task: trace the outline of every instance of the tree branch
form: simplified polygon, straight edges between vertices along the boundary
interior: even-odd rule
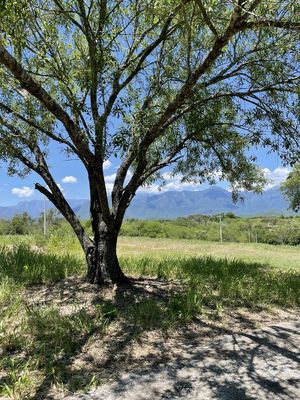
[[[26,72],[22,66],[6,49],[3,45],[0,38],[0,63],[5,66],[20,83],[24,89],[25,89],[41,103],[45,106],[46,109],[62,123],[69,134],[73,142],[78,149],[80,154],[80,157],[86,166],[92,155],[86,143],[86,139],[84,134],[81,130],[70,117],[54,99],[49,94],[45,89]]]
[[[291,30],[300,31],[300,21],[298,22],[283,21],[269,20],[260,20],[255,21],[250,21],[246,23],[241,26],[241,30],[253,29],[257,28],[266,27],[273,27],[283,29]]]
[[[202,0],[196,0],[196,2],[199,8],[204,20],[212,32],[215,36],[218,36],[218,34],[217,30],[214,25],[205,8],[202,2]]]
[[[78,151],[74,145],[72,145],[72,143],[65,139],[57,135],[50,131],[45,129],[34,121],[27,118],[16,112],[12,109],[6,105],[2,103],[0,103],[0,109],[1,109],[8,114],[12,114],[13,115],[20,120],[26,123],[30,126],[43,133],[50,138],[62,144],[64,144],[68,146],[75,154],[79,155]]]

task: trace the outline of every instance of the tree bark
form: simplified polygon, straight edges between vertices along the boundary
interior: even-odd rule
[[[118,232],[110,232],[103,230],[95,234],[94,245],[87,250],[86,255],[88,269],[87,276],[88,283],[102,285],[114,283],[119,284],[128,283],[129,279],[125,276],[120,267],[117,255],[117,244]]]
[[[120,284],[129,282],[122,271],[119,264],[117,254],[117,241],[121,223],[118,224],[113,214],[110,214],[108,221],[104,219],[100,198],[104,195],[99,190],[100,184],[94,171],[89,171],[90,199],[90,210],[91,224],[94,238],[93,239],[93,246],[89,247],[85,252],[88,270],[87,273],[87,279],[89,283],[101,285],[115,283]]]

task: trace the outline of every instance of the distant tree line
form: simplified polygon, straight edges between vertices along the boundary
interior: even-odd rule
[[[39,234],[43,233],[44,217],[42,213],[39,218],[34,220],[31,216],[26,212],[20,214],[16,214],[13,218],[9,220],[5,219],[0,219],[0,235],[26,235]],[[55,210],[51,209],[46,215],[46,222],[47,228],[49,232],[54,232],[56,228],[62,224],[62,221],[58,214]]]
[[[222,228],[222,237],[224,242],[242,242],[295,245],[300,245],[300,216],[279,216],[257,217],[238,217],[233,213],[221,214]],[[220,241],[220,214],[212,216],[202,215],[193,215],[186,217],[182,217],[172,220],[150,220],[128,219],[124,221],[120,234],[124,236],[135,237],[164,238],[197,240]],[[43,215],[34,221],[26,212],[15,216],[10,220],[0,220],[0,235],[43,235]],[[47,230],[47,236],[56,236],[61,238],[72,235],[72,231],[65,221],[55,211],[51,210],[46,214]],[[91,226],[91,221],[81,221],[85,227],[86,231],[92,233]]]
[[[222,216],[222,236],[224,242],[243,242],[296,245],[300,245],[300,217],[293,217],[277,216],[248,218],[244,217],[237,217],[233,213],[229,213]],[[220,216],[193,215],[186,217],[181,217],[174,220],[147,220],[129,219],[124,222],[121,231],[121,235],[128,236],[142,236],[156,238],[164,238],[185,239],[198,240],[219,241],[220,237]]]

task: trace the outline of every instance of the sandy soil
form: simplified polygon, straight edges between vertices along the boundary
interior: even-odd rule
[[[277,324],[258,330],[220,335],[203,341],[200,337],[178,343],[173,350],[173,360],[169,362],[162,362],[155,366],[146,367],[142,365],[135,371],[123,374],[114,383],[106,384],[95,390],[88,393],[65,398],[69,400],[90,400],[94,399],[117,400],[121,399],[132,400],[176,399],[197,400],[217,399],[222,400],[248,400],[252,399],[269,400],[295,400],[300,398],[300,377],[299,360],[300,341],[299,322]]]

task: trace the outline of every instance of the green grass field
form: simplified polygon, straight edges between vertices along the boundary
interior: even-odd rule
[[[300,270],[300,246],[279,246],[263,244],[235,243],[225,243],[209,242],[205,241],[155,238],[134,238],[120,237],[119,242],[119,255],[128,257],[145,256],[153,257],[172,256],[184,256],[203,257],[210,256],[216,258],[227,258],[230,260],[240,260],[251,263],[255,262],[282,269],[293,269]]]
[[[227,258],[230,260],[236,259],[248,262],[256,262],[278,268],[283,269],[293,269],[300,270],[300,246],[275,245],[248,243],[222,243],[196,240],[157,238],[135,237],[128,237],[120,236],[118,243],[118,253],[120,257],[134,257],[147,256],[151,257],[174,256],[187,256],[200,257],[211,256],[215,258]],[[76,240],[71,236],[65,235],[63,243],[59,237],[53,236],[49,239],[45,241],[42,237],[24,236],[10,235],[12,236],[0,236],[0,246],[11,246],[23,243],[36,248],[42,247],[53,254],[70,254],[80,258],[83,257],[82,252]]]
[[[297,310],[300,304],[300,246],[276,246],[261,244],[223,243],[183,240],[120,237],[118,251],[121,265],[127,274],[138,279],[132,288],[106,296],[107,291],[95,288],[82,282],[85,270],[83,254],[73,236],[65,235],[63,242],[60,237],[53,236],[46,240],[29,236],[9,236],[0,238],[0,396],[17,400],[36,398],[37,394],[43,396],[44,391],[54,387],[60,390],[86,390],[98,382],[97,376],[79,377],[66,366],[79,353],[84,344],[110,340],[110,326],[118,327],[121,336],[127,331],[128,343],[145,332],[156,330],[167,333],[199,319],[213,319],[241,309],[270,312],[274,309]]]

